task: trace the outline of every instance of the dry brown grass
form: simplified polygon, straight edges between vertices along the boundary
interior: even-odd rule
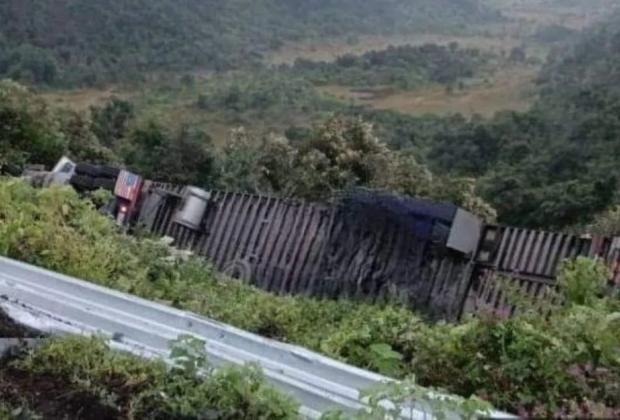
[[[382,110],[392,110],[412,115],[421,115],[428,114],[447,115],[459,113],[469,116],[475,114],[490,116],[499,111],[507,110],[522,111],[528,109],[534,98],[533,85],[537,70],[533,67],[523,67],[498,72],[494,80],[467,88],[463,91],[457,91],[450,93],[442,86],[434,86],[406,92],[391,92],[385,89],[377,89],[373,91],[360,91],[340,86],[326,86],[319,88],[325,93],[356,104]]]
[[[86,111],[92,106],[102,105],[114,97],[125,99],[130,99],[133,93],[114,87],[110,87],[103,89],[92,88],[84,89],[45,91],[40,94],[50,105],[61,108],[67,108],[76,111]]]

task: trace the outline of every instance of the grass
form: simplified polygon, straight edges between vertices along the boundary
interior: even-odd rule
[[[320,88],[322,92],[353,103],[380,110],[392,110],[411,115],[418,116],[427,114],[448,115],[459,113],[468,116],[478,114],[488,117],[499,111],[509,110],[516,111],[523,111],[528,109],[535,97],[533,93],[536,68],[530,67],[520,67],[505,72],[499,71],[496,76],[487,83],[482,82],[466,88],[462,91],[456,90],[450,94],[444,86],[433,86],[406,92],[382,89],[363,91],[340,86],[325,86]]]
[[[48,102],[53,107],[68,109],[79,112],[86,111],[92,106],[99,106],[104,104],[109,101],[112,97],[116,97],[124,99],[131,99],[132,93],[121,87],[110,86],[102,89],[95,88],[64,90],[44,90],[39,95]]]
[[[192,88],[162,90],[156,87],[145,87],[134,99],[137,112],[137,124],[152,120],[169,127],[178,127],[185,125],[201,129],[211,136],[214,146],[223,147],[228,141],[232,129],[242,126],[250,132],[259,136],[273,132],[281,133],[292,125],[308,126],[318,119],[316,114],[293,110],[277,113],[271,112],[268,118],[253,115],[265,110],[250,111],[236,114],[223,111],[213,111],[201,109],[196,105],[200,93],[203,92],[208,80],[198,80]]]

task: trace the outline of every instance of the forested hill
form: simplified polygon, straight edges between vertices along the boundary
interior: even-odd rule
[[[542,86],[541,93],[543,97],[548,99],[561,97],[565,98],[589,91],[600,91],[620,95],[620,13],[616,13],[609,21],[587,32],[573,45],[567,49],[562,49],[552,56],[542,72],[540,80]]]
[[[480,6],[479,0],[131,0],[58,0],[50,1],[28,0],[3,0],[0,4],[0,75],[38,83],[91,84],[135,76],[149,70],[173,70],[199,68],[218,70],[259,62],[261,52],[278,47],[283,41],[323,37],[372,33],[408,32],[438,27],[455,28],[484,19],[498,18],[495,12]]]
[[[447,171],[453,174],[475,176],[481,180],[483,196],[497,209],[502,223],[550,228],[589,223],[594,215],[619,203],[620,162],[620,16],[616,15],[606,24],[586,31],[574,45],[564,48],[549,60],[541,74],[539,84],[541,97],[529,112],[521,113],[504,113],[487,122],[473,121],[458,129],[452,128],[434,138],[430,157],[437,171]]]

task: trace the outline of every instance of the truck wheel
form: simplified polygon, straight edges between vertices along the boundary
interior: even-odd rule
[[[70,184],[76,189],[80,191],[89,190],[94,189],[94,180],[87,176],[79,175],[75,175],[70,179]]]
[[[22,175],[23,169],[23,168],[18,165],[8,162],[3,167],[1,163],[0,166],[0,173],[5,173],[11,176],[17,177],[21,175]]]
[[[116,179],[119,175],[120,173],[120,169],[115,167],[104,165],[103,165],[99,167],[99,176],[102,177],[108,178],[112,178]]]
[[[93,187],[96,189],[101,188],[106,190],[113,191],[115,187],[116,183],[116,179],[104,178],[95,178],[93,182]]]
[[[100,169],[98,166],[86,163],[80,163],[76,165],[75,172],[79,175],[83,175],[93,177],[98,177],[100,174]]]

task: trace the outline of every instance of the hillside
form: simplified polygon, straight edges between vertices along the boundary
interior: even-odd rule
[[[617,163],[619,159],[620,123],[619,55],[620,51],[620,16],[616,15],[605,24],[586,31],[575,43],[556,52],[545,65],[539,77],[540,98],[530,111],[522,113],[509,113],[499,114],[489,121],[473,121],[460,125],[453,125],[435,137],[429,156],[436,170],[446,170],[454,174],[480,177],[484,195],[497,209],[503,223],[545,227],[562,227],[589,222],[593,216],[618,202],[617,185],[620,175]]]
[[[118,0],[90,1],[86,0],[43,2],[32,0],[6,0],[0,6],[0,74],[36,83],[90,85],[103,81],[113,81],[144,76],[145,71],[193,69],[223,70],[260,62],[263,52],[279,47],[284,41],[328,37],[420,31],[430,28],[462,28],[465,24],[498,17],[496,13],[479,5],[479,0],[369,0],[362,2],[355,0],[140,0],[129,2]]]
[[[541,93],[547,99],[563,97],[568,98],[590,91],[604,91],[616,95],[620,95],[620,13],[618,13],[608,21],[595,29],[587,32],[575,43],[566,50],[558,52],[551,57],[541,74],[540,81],[542,88]]]

